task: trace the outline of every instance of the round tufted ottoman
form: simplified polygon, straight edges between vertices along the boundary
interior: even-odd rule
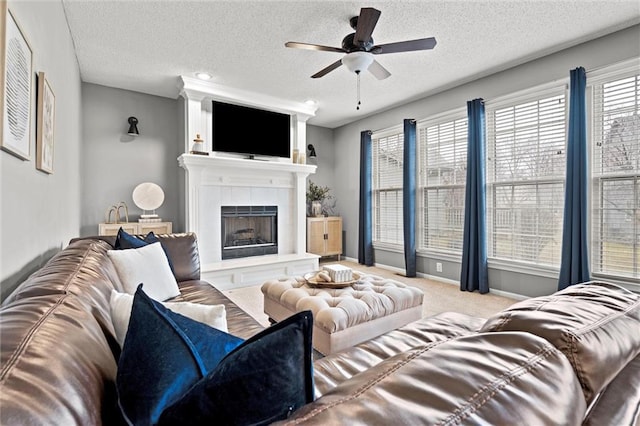
[[[294,277],[283,279],[266,281],[261,288],[264,298],[264,311],[272,320],[281,321],[296,312],[312,310],[314,319],[313,342],[315,349],[325,355],[332,353],[370,339],[421,318],[423,297],[421,290],[397,281],[373,275],[361,274],[362,278],[352,285],[343,289],[311,288],[302,277]]]

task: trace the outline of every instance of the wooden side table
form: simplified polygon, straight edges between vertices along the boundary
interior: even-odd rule
[[[330,256],[337,255],[339,260],[342,253],[342,217],[307,217],[307,252],[323,256]]]
[[[127,222],[123,223],[100,223],[98,227],[98,235],[103,236],[116,236],[121,226],[125,232],[135,235],[140,235],[147,234],[152,231],[156,234],[168,234],[172,233],[172,222]]]

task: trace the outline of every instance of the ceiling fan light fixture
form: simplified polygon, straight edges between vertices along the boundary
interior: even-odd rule
[[[358,51],[346,54],[342,59],[342,64],[344,64],[350,72],[361,72],[367,70],[372,63],[374,59],[372,54],[368,52]]]

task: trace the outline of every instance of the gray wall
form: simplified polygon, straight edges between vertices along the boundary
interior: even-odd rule
[[[307,144],[313,144],[317,155],[316,159],[308,157],[309,151],[306,152],[307,158],[307,164],[312,164],[317,166],[316,173],[309,176],[308,181],[311,181],[320,186],[328,186],[331,190],[330,194],[335,197],[327,202],[333,206],[334,214],[339,215],[340,211],[340,204],[337,199],[335,190],[336,184],[334,179],[335,173],[335,161],[334,157],[335,153],[333,138],[333,130],[323,127],[307,125]]]
[[[78,235],[80,224],[80,153],[82,148],[80,126],[82,120],[81,107],[81,80],[72,42],[61,3],[44,1],[32,2],[9,1],[9,7],[26,36],[33,50],[33,84],[36,84],[35,73],[44,71],[55,95],[55,133],[53,174],[48,175],[35,169],[35,143],[36,91],[34,86],[32,102],[31,161],[22,161],[5,152],[0,152],[0,288],[2,300],[22,281],[68,243],[69,239]]]
[[[132,192],[139,183],[150,182],[158,184],[165,192],[165,202],[156,212],[163,220],[174,222],[174,232],[184,231],[184,227],[179,220],[179,170],[177,159],[181,152],[183,141],[179,139],[178,104],[177,100],[85,83],[82,88],[83,122],[82,127],[83,143],[81,171],[82,175],[81,218],[80,235],[96,235],[98,223],[104,222],[105,212],[111,205],[123,201],[128,205],[129,221],[136,221],[142,212],[132,201]],[[139,119],[138,128],[141,135],[133,137],[127,135],[129,115]]]
[[[359,143],[361,130],[378,130],[401,124],[404,118],[420,119],[465,106],[467,101],[479,97],[489,100],[524,89],[557,80],[568,79],[570,69],[583,65],[588,71],[627,59],[640,56],[640,26],[636,26],[565,50],[442,92],[430,95],[416,101],[338,128],[334,130],[335,160],[335,181],[340,183],[335,192],[341,202],[341,211],[346,231],[346,255],[357,259],[359,179]],[[548,277],[500,270],[490,264],[489,281],[492,289],[532,296],[552,293],[557,288],[557,278],[552,274]],[[449,258],[420,258],[418,264],[419,272],[452,280],[459,281],[460,261]],[[404,263],[402,254],[375,250],[376,262],[404,269]],[[443,273],[435,272],[435,261],[443,262]]]

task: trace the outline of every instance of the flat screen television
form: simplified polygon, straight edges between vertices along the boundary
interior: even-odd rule
[[[212,151],[246,154],[251,158],[259,156],[290,157],[291,120],[290,115],[243,106],[216,101],[213,101],[212,118]]]

